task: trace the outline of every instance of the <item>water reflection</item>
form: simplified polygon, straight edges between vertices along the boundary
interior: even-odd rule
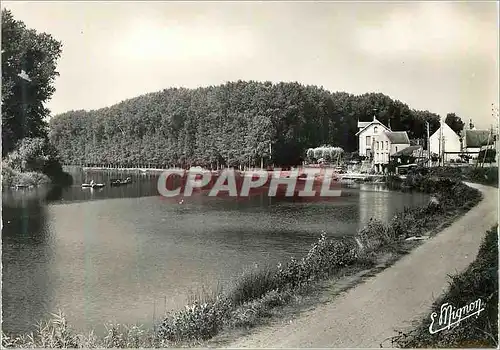
[[[372,217],[386,220],[405,206],[418,205],[428,200],[422,195],[390,192],[377,185],[348,185],[343,190],[342,197],[335,201],[309,202],[272,198],[264,194],[245,200],[200,196],[191,198],[182,204],[157,196],[155,176],[134,176],[132,185],[113,188],[108,187],[99,191],[81,190],[80,183],[91,180],[103,182],[117,174],[81,174],[75,176],[75,186],[64,189],[50,189],[45,192],[8,192],[3,198],[4,217],[3,244],[3,292],[4,331],[24,332],[48,311],[64,310],[72,326],[80,330],[97,327],[107,321],[150,324],[153,316],[161,314],[164,308],[176,309],[184,305],[188,292],[204,285],[211,286],[220,281],[227,283],[247,267],[257,263],[274,264],[305,253],[323,230],[332,235],[353,235],[360,225]]]
[[[2,216],[3,220],[2,239],[2,306],[3,330],[29,331],[32,326],[49,312],[53,311],[53,269],[53,244],[50,230],[47,224],[47,208],[42,205],[43,196],[47,192],[39,189],[36,194],[22,191],[12,192],[3,192],[2,199]]]

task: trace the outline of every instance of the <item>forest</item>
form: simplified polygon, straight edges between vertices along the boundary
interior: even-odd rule
[[[211,168],[221,166],[256,166],[273,164],[283,166],[299,164],[305,158],[307,149],[324,145],[341,148],[346,152],[357,151],[357,121],[371,121],[374,115],[386,125],[390,121],[391,129],[408,131],[410,139],[426,137],[426,120],[430,123],[430,133],[439,128],[439,116],[435,113],[410,109],[407,105],[380,93],[371,93],[355,95],[343,92],[330,92],[321,87],[307,86],[297,83],[280,83],[245,81],[238,81],[215,86],[194,89],[172,88],[126,100],[109,107],[88,111],[71,111],[52,117],[49,124],[49,138],[59,152],[65,165],[86,165],[95,164],[120,166],[151,165],[164,167],[177,166],[183,167],[200,166]]]

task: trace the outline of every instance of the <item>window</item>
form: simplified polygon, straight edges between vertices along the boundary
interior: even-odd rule
[[[374,128],[374,133],[377,133],[378,132],[378,128],[376,125]]]
[[[395,146],[395,152],[399,151],[398,150],[397,146]]]
[[[369,147],[371,146],[371,138],[370,136],[366,136],[366,146]]]
[[[385,149],[388,150],[388,141],[385,141]]]

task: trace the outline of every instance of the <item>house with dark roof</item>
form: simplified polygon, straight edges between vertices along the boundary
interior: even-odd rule
[[[491,145],[496,141],[496,135],[490,130],[467,129],[463,131],[462,148],[463,152],[469,155],[476,156],[480,153],[481,147]]]
[[[372,163],[376,171],[382,172],[386,168],[390,161],[391,155],[410,146],[410,141],[406,131],[393,131],[382,123],[374,116],[372,121],[362,122],[358,121],[358,130],[357,134],[359,147],[358,149],[359,155],[367,157]]]

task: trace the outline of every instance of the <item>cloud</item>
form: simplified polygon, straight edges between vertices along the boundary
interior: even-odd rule
[[[471,15],[458,6],[461,4],[428,2],[407,4],[398,6],[386,16],[386,20],[381,20],[374,25],[362,25],[356,32],[355,39],[359,49],[365,53],[386,59],[395,58],[422,58],[432,60],[448,59],[454,56],[458,59],[465,55],[477,57],[493,55],[496,51],[496,41],[495,28],[491,28],[491,23],[485,22]]]
[[[206,61],[243,59],[253,57],[255,53],[255,45],[251,32],[243,28],[232,28],[228,30],[212,25],[207,25],[201,22],[181,25],[175,22],[167,23],[162,23],[149,20],[135,20],[128,28],[112,49],[113,54],[126,59],[137,61],[172,61],[176,62],[183,61]]]

